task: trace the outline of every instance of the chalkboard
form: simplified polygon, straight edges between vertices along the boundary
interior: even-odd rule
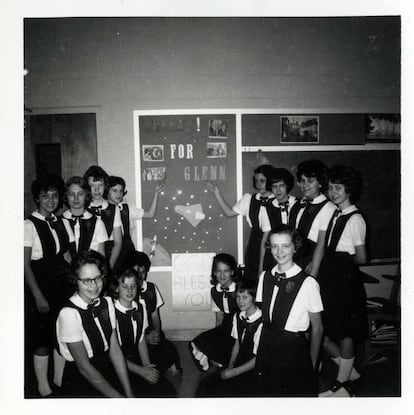
[[[160,181],[165,181],[166,188],[159,198],[157,212],[154,219],[142,221],[144,251],[148,248],[155,235],[157,244],[153,264],[165,266],[171,265],[171,253],[186,253],[225,252],[237,256],[237,220],[227,218],[222,212],[213,194],[206,189],[206,181],[212,181],[218,185],[229,203],[236,203],[236,119],[234,114],[222,114],[200,115],[196,114],[190,115],[145,115],[139,117],[139,141],[141,172],[142,205],[146,207],[150,205],[156,184]]]
[[[322,161],[329,167],[338,164],[350,165],[360,171],[363,177],[364,185],[361,199],[357,204],[366,219],[367,225],[367,246],[370,259],[400,258],[400,252],[400,151],[394,150],[346,151],[322,151],[302,152],[298,151],[290,152],[262,152],[261,158],[267,158],[272,166],[287,168],[294,176],[296,182],[296,166],[302,161],[310,159],[318,159]],[[243,153],[243,192],[251,192],[251,179],[254,169],[257,165],[257,153]],[[296,196],[300,196],[300,190],[296,185],[292,192]],[[246,244],[249,230],[244,228],[244,240]]]

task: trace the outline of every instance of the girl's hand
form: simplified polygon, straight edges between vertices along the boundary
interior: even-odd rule
[[[156,368],[154,364],[149,364],[143,368],[143,373],[142,375],[145,380],[149,383],[151,384],[155,384],[158,382],[159,378],[159,372]]]
[[[165,184],[160,182],[155,188],[154,191],[155,194],[159,194],[160,193],[164,190],[165,190]]]
[[[148,344],[155,345],[159,344],[160,340],[160,334],[155,330],[153,330],[145,336],[146,341]]]
[[[206,182],[206,188],[211,192],[215,194],[218,194],[219,190],[218,186],[217,186],[211,182]]]
[[[40,313],[47,313],[50,311],[50,307],[48,302],[43,295],[40,296],[35,298],[36,307]]]
[[[234,368],[225,368],[220,374],[221,378],[224,380],[229,379],[236,376],[236,373]]]

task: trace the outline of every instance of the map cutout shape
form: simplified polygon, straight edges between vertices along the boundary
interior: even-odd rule
[[[205,219],[205,214],[203,213],[202,206],[201,204],[196,204],[188,206],[178,205],[174,206],[174,211],[178,214],[183,216],[187,221],[189,221],[192,226],[195,227],[204,219]]]

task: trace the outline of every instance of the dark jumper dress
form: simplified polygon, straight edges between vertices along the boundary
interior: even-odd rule
[[[234,344],[234,340],[231,334],[233,316],[239,310],[236,301],[236,291],[226,293],[225,291],[217,291],[216,287],[211,287],[211,296],[215,303],[224,314],[222,324],[198,335],[192,342],[196,347],[210,359],[227,367],[229,361],[231,356],[231,352]],[[227,295],[229,311],[229,313],[224,312],[223,299],[224,295]]]
[[[72,291],[66,278],[68,267],[68,263],[64,260],[63,255],[69,248],[69,239],[62,221],[59,217],[52,225],[58,236],[60,247],[60,251],[56,254],[56,244],[47,222],[31,215],[27,218],[35,225],[42,246],[43,256],[41,259],[31,261],[31,266],[37,283],[43,295],[49,303],[50,311],[47,313],[41,313],[37,310],[35,299],[29,287],[25,283],[25,319],[26,341],[30,349],[35,349],[39,347],[49,347],[53,346],[54,331],[54,322],[60,309],[64,303],[70,296]]]
[[[144,314],[142,303],[137,302],[137,307],[128,311],[127,309],[126,314],[115,307],[115,313],[117,321],[117,328],[120,340],[120,345],[126,359],[136,364],[141,366],[142,362],[140,357],[138,348],[139,340],[142,334]],[[130,383],[136,397],[176,397],[177,393],[171,384],[161,375],[157,384],[151,384],[147,382],[139,375],[129,371]],[[133,321],[136,321],[136,333],[134,336]]]
[[[323,321],[324,325],[325,335],[332,340],[339,340],[347,337],[359,340],[366,338],[368,335],[368,327],[366,309],[366,295],[364,286],[360,278],[359,268],[355,263],[352,255],[345,252],[339,252],[335,251],[348,220],[355,214],[360,214],[360,211],[354,211],[348,214],[339,216],[333,227],[334,216],[331,220],[327,230],[326,239],[327,249],[321,264],[320,273],[320,281],[321,295],[324,306]],[[329,246],[327,243],[331,234],[332,234]]]
[[[302,268],[306,267],[312,259],[314,251],[316,247],[316,243],[308,238],[309,233],[311,229],[314,220],[318,214],[329,200],[327,199],[317,204],[298,202],[292,208],[289,217],[289,226],[298,231],[302,239],[303,246],[296,252],[294,259],[297,264]],[[304,210],[298,224],[296,226],[296,222],[298,214],[303,207]]]
[[[101,298],[97,306],[89,305],[87,309],[79,307],[69,300],[65,307],[75,308],[79,313],[82,321],[82,325],[90,342],[93,352],[93,357],[89,359],[91,363],[112,386],[122,394],[124,394],[122,386],[109,357],[109,349],[105,351],[103,338],[98,326],[95,322],[95,317],[99,320],[103,334],[108,345],[110,344],[110,338],[113,330],[110,319],[108,304],[106,298]],[[94,388],[84,376],[80,372],[75,362],[66,361],[65,367],[62,380],[62,396],[70,398],[92,398],[105,397],[98,390]]]
[[[67,220],[69,223],[73,232],[75,232],[76,221],[79,220],[79,224],[80,236],[78,243],[78,247],[76,249],[76,244],[74,241],[70,246],[70,252],[73,259],[79,252],[89,251],[96,225],[97,217],[94,215],[88,219],[82,218],[63,218],[63,220]]]
[[[308,397],[317,396],[318,388],[310,356],[309,345],[304,332],[292,332],[285,330],[285,326],[297,295],[304,281],[308,276],[303,270],[294,277],[278,280],[270,271],[266,271],[263,282],[262,302],[263,326],[261,337],[258,349],[255,369],[259,380],[258,384],[259,394],[263,396],[290,397]],[[276,297],[271,320],[269,314],[274,285],[279,287]]]

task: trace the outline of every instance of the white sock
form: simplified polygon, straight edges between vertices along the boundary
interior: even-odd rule
[[[56,349],[55,348],[53,352],[54,368],[54,372],[53,381],[56,386],[61,387],[62,383],[63,372],[65,367],[65,359],[58,353]]]
[[[354,357],[349,359],[347,359],[340,357],[339,368],[337,376],[337,380],[343,383],[344,382],[348,381],[350,376],[353,365],[355,359]]]
[[[42,356],[34,354],[33,356],[34,368],[35,373],[38,385],[38,391],[42,397],[52,393],[48,380],[48,369],[49,357],[48,355]]]
[[[350,377],[349,375],[349,380],[356,380],[360,378],[361,376],[361,374],[356,370],[354,366],[353,366],[351,370]],[[339,357],[331,357],[331,360],[337,364],[339,367],[340,359],[342,359],[338,356]]]

